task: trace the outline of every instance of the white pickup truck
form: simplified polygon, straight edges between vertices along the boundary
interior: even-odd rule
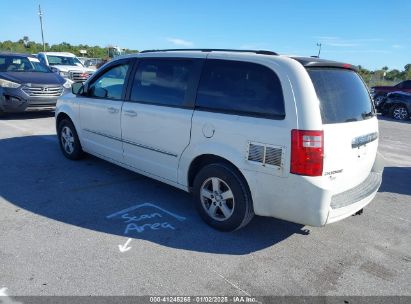
[[[48,66],[55,72],[59,74],[64,78],[72,80],[74,82],[83,82],[87,80],[95,71],[95,69],[91,69],[84,66],[81,62],[74,54],[66,52],[40,52],[37,56],[40,61],[44,64]]]

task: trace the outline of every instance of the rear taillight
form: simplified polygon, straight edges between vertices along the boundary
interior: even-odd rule
[[[293,129],[291,133],[291,161],[290,172],[294,174],[310,176],[321,176],[323,169],[323,156],[324,140],[323,131],[309,131]]]

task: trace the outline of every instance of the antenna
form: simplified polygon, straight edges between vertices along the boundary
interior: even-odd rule
[[[45,48],[44,36],[43,31],[43,23],[42,21],[43,13],[42,13],[40,5],[39,6],[39,11],[38,13],[40,21],[41,31],[42,41],[43,47],[43,51],[47,50]]]
[[[318,53],[317,58],[320,58],[320,54],[322,45],[321,43],[317,43],[317,45],[319,48],[319,49]]]

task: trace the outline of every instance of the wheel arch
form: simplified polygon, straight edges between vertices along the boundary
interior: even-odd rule
[[[84,147],[81,134],[81,131],[78,120],[78,109],[75,105],[74,107],[67,104],[63,104],[58,106],[56,110],[55,119],[55,124],[57,134],[58,132],[58,127],[60,123],[63,119],[69,119],[74,126],[74,127],[78,135],[81,145]]]
[[[68,114],[64,112],[60,112],[56,117],[56,129],[58,132],[58,127],[60,123],[63,119],[69,119],[72,123],[73,121]]]
[[[56,128],[57,132],[58,126],[62,119],[65,118],[69,119],[73,124],[75,126],[77,133],[79,130],[78,121],[79,115],[79,111],[78,104],[76,104],[71,102],[67,102],[64,100],[60,101],[60,99],[57,104],[55,117],[56,121]]]
[[[408,111],[410,108],[411,107],[402,101],[398,100],[399,101],[395,101],[389,104],[391,105],[389,105],[391,112],[395,107],[399,106],[402,106],[406,108]]]
[[[239,168],[233,163],[227,159],[223,157],[213,154],[202,154],[195,157],[190,164],[187,175],[187,183],[189,191],[191,191],[196,174],[205,166],[214,163],[223,163],[229,166],[237,172],[244,180],[248,189],[251,193],[249,184],[246,178]]]

